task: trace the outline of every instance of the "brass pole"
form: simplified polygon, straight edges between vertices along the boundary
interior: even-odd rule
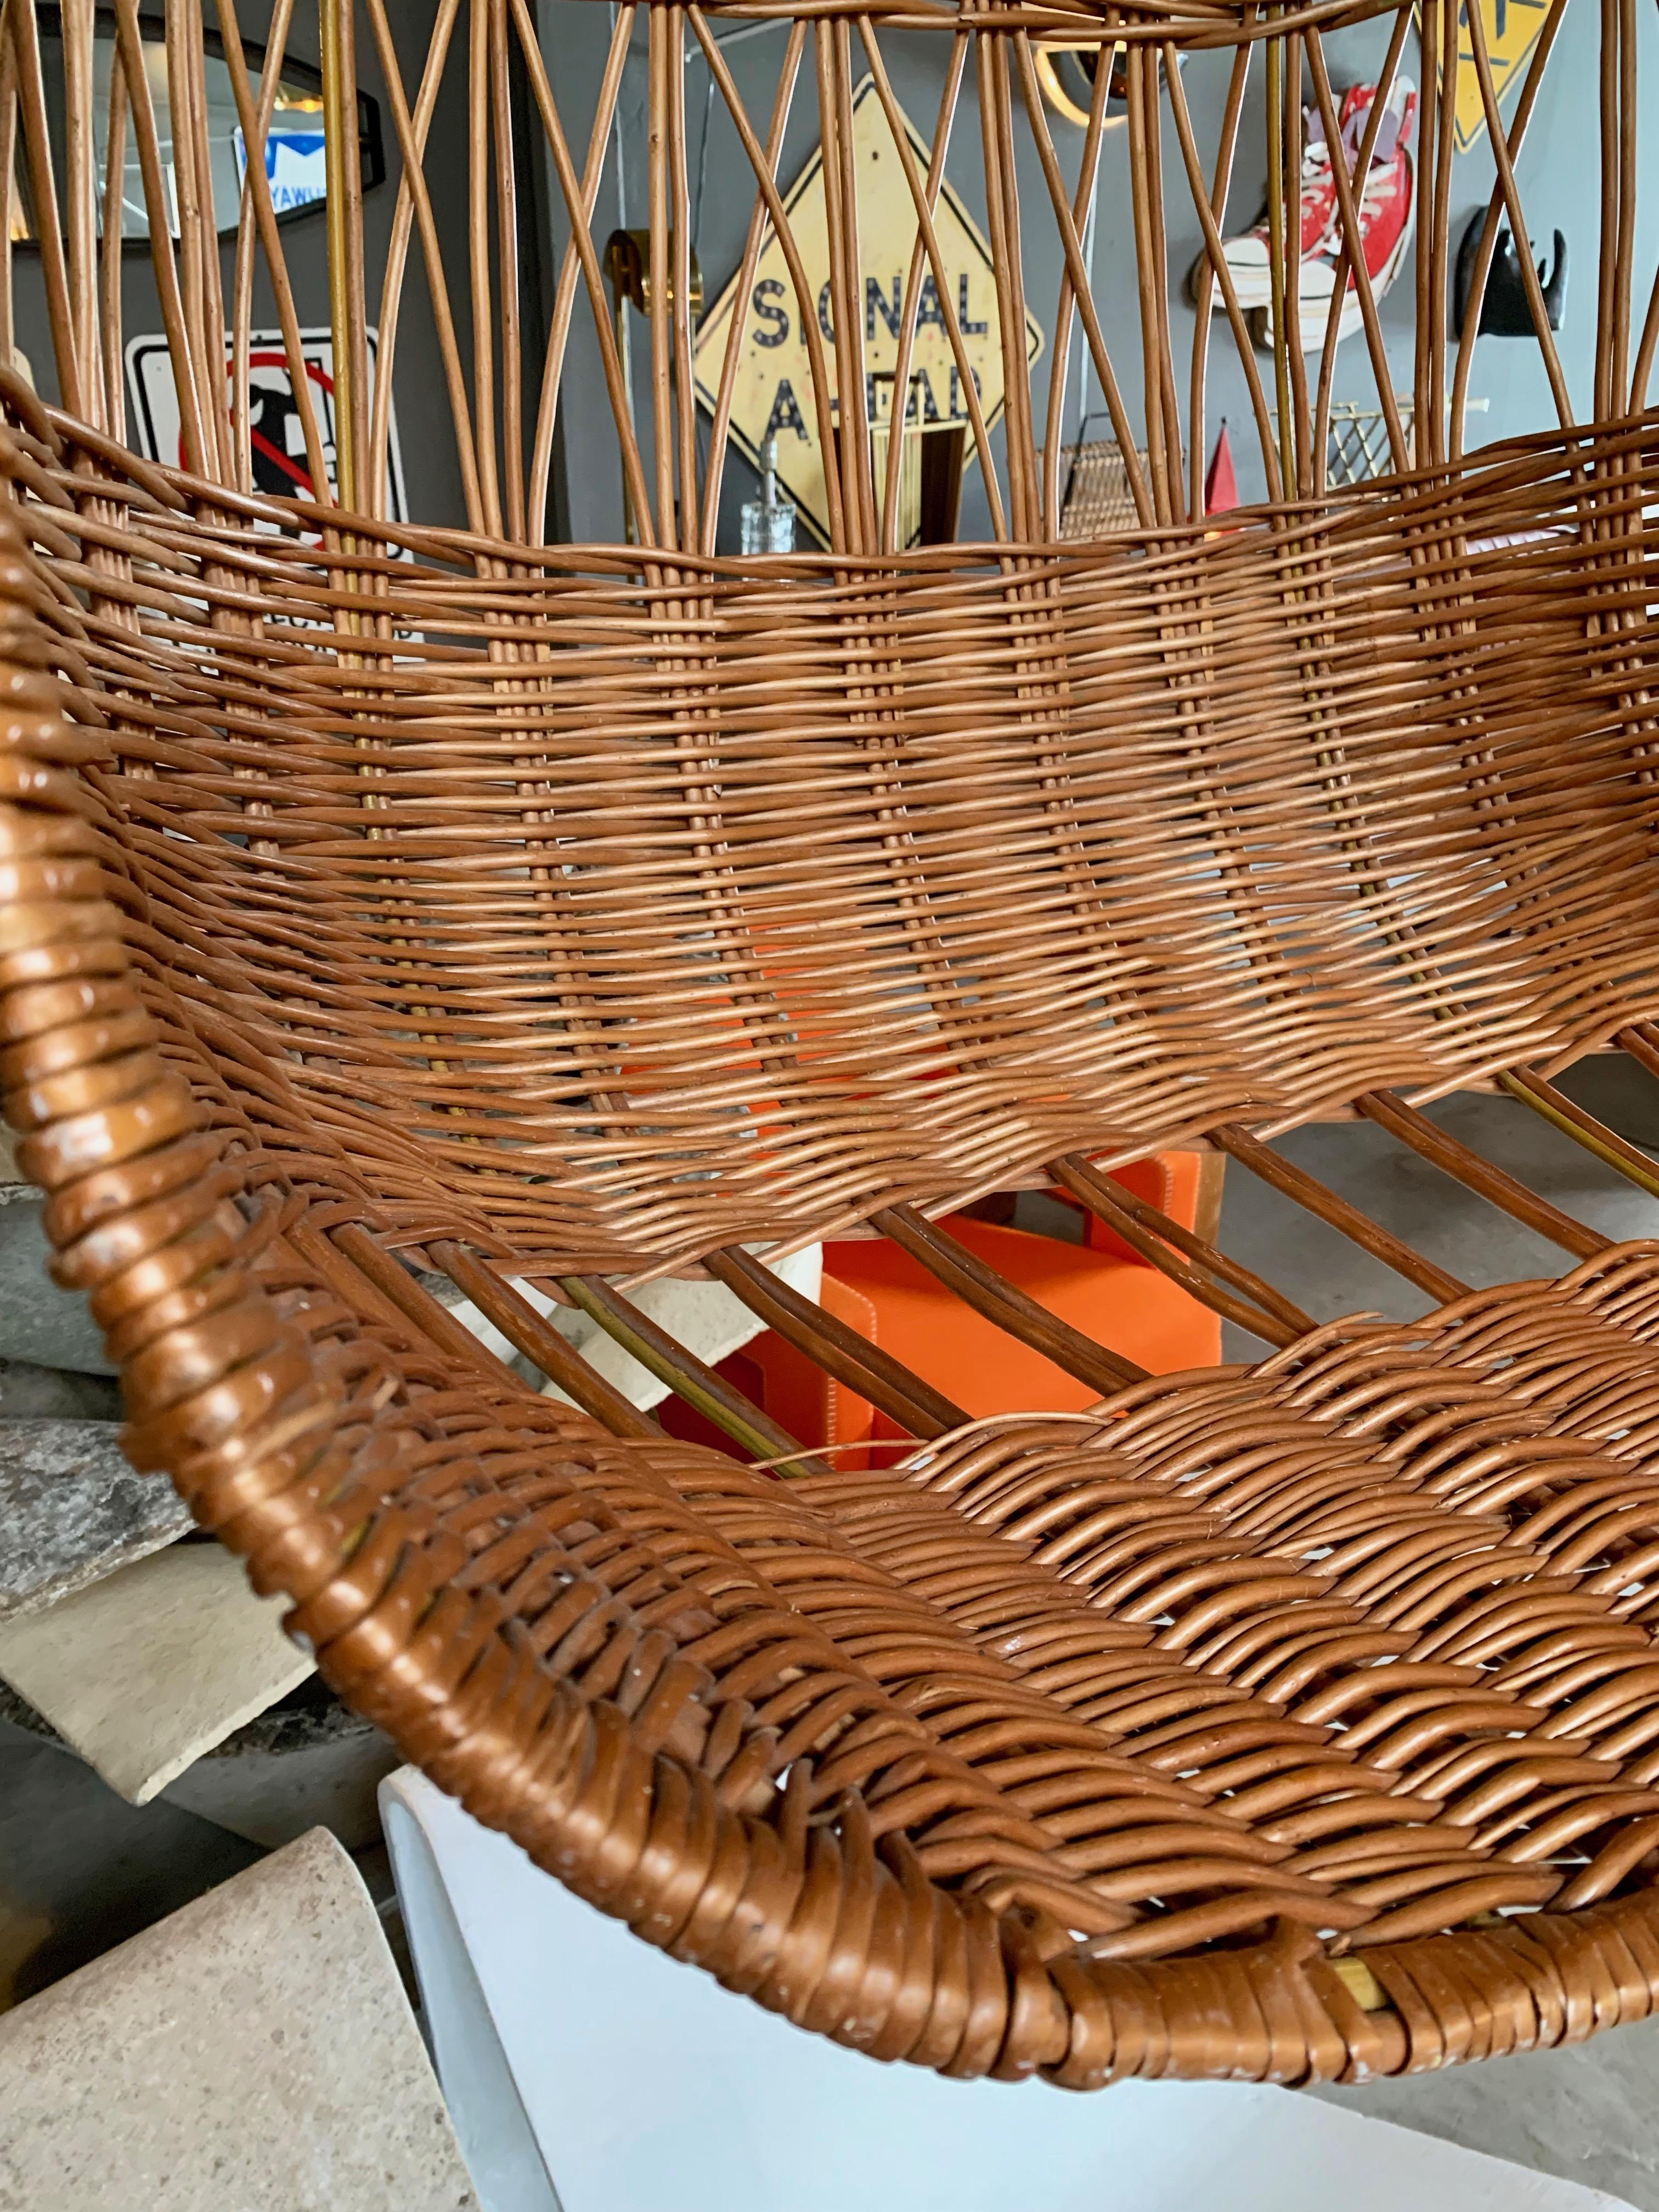
[[[349,280],[352,251],[349,226],[354,198],[347,179],[347,164],[359,161],[354,84],[348,84],[343,49],[350,30],[349,14],[353,0],[319,0],[325,125],[325,180],[330,311],[332,344],[337,484],[340,503],[352,512],[360,507],[355,424],[357,399],[351,336],[352,297]],[[325,497],[325,487],[318,486],[317,496]]]

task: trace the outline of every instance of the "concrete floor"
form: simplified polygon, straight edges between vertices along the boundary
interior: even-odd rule
[[[123,1802],[74,1757],[0,1722],[0,2008],[20,2001],[252,1863],[258,1848],[159,1801],[140,1810]],[[1319,2093],[1382,2117],[1612,2192],[1644,2212],[1659,2212],[1659,2019],[1581,2047],[1396,2083]],[[1561,1254],[1428,1166],[1372,1124],[1299,1130],[1280,1141],[1282,1150],[1472,1285],[1562,1272],[1569,1263]],[[1366,1309],[1404,1319],[1424,1309],[1423,1297],[1339,1236],[1233,1168],[1224,1205],[1222,1243],[1237,1257],[1286,1287],[1319,1321]],[[1659,1201],[1649,1200],[1521,1105],[1502,1098],[1463,1097],[1432,1109],[1433,1118],[1565,1208],[1620,1239],[1659,1235]],[[1563,1085],[1629,1139],[1659,1152],[1659,1088],[1630,1062],[1613,1058],[1584,1063]],[[1229,1328],[1226,1358],[1258,1357],[1256,1341]]]
[[[1611,2032],[1591,2043],[1356,2088],[1324,2088],[1312,2093],[1322,2099],[1621,2197],[1639,2212],[1659,2212],[1659,2017]]]
[[[1445,1176],[1372,1122],[1304,1127],[1280,1138],[1274,1147],[1471,1288],[1564,1273],[1577,1261]],[[1224,1190],[1221,1248],[1292,1296],[1319,1322],[1366,1310],[1403,1321],[1426,1310],[1432,1301],[1338,1232],[1232,1164]],[[1659,1205],[1528,1108],[1505,1096],[1463,1093],[1427,1108],[1428,1118],[1567,1212],[1616,1240],[1659,1237]],[[1559,1087],[1629,1141],[1659,1151],[1659,1085],[1622,1054],[1581,1062]],[[1230,1324],[1224,1328],[1224,1358],[1261,1358],[1261,1342]]]

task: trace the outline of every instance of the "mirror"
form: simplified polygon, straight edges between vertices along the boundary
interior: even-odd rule
[[[321,205],[326,196],[322,79],[308,64],[284,59],[265,147],[265,169],[278,220]],[[237,230],[247,154],[229,72],[217,34],[207,33],[204,77],[215,216],[222,236]],[[169,228],[179,236],[164,26],[161,17],[141,18],[145,70],[159,143]],[[93,51],[94,161],[99,186],[100,235],[108,142],[111,86],[117,50],[114,11],[100,8],[96,15]],[[60,12],[56,7],[37,9],[46,91],[52,132],[60,146],[64,115],[64,75]],[[120,228],[125,240],[142,241],[149,236],[149,220],[136,137],[129,124],[125,131]],[[368,94],[358,94],[358,134],[364,191],[384,181],[385,164],[378,103]],[[244,51],[256,95],[261,88],[264,50],[249,44]],[[32,220],[26,218],[17,234],[26,239],[34,234]],[[19,175],[26,196],[28,179]]]

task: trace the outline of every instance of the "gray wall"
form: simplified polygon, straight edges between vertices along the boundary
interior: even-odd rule
[[[1577,420],[1588,420],[1593,410],[1600,217],[1599,93],[1600,21],[1598,9],[1581,3],[1566,10],[1517,165],[1517,184],[1540,253],[1557,227],[1568,237],[1571,272],[1566,318],[1557,342]],[[1471,401],[1487,400],[1486,410],[1468,416],[1465,441],[1470,449],[1500,439],[1554,428],[1557,416],[1537,343],[1487,335],[1477,339],[1469,386]],[[1634,313],[1638,329],[1659,252],[1659,13],[1650,8],[1639,13],[1638,211]],[[1218,418],[1226,415],[1243,498],[1265,497],[1266,480],[1244,378],[1224,316],[1215,319],[1207,407],[1212,440]],[[1495,179],[1495,165],[1484,139],[1454,161],[1450,204],[1452,262],[1468,221],[1486,210]],[[1230,229],[1253,220],[1262,204],[1267,174],[1264,122],[1259,94],[1246,108]],[[1413,389],[1416,305],[1409,259],[1381,310],[1396,392]],[[1393,22],[1383,20],[1333,34],[1326,45],[1334,84],[1372,80],[1383,57]],[[1214,52],[1191,57],[1185,75],[1196,122],[1201,112],[1212,143],[1218,128],[1231,58]],[[1334,397],[1375,408],[1376,386],[1363,333],[1340,344]],[[1097,272],[1105,287],[1133,279],[1133,242],[1119,237],[1108,246],[1103,230]],[[1171,261],[1182,274],[1203,243],[1190,207],[1170,228]],[[1177,360],[1190,348],[1194,316],[1183,296],[1174,333]],[[1422,62],[1411,36],[1401,67],[1420,83]],[[1166,131],[1165,166],[1179,157],[1172,131]],[[1506,125],[1518,94],[1518,83],[1502,105]],[[1271,400],[1267,357],[1259,356]]]
[[[1540,247],[1556,226],[1568,235],[1572,267],[1566,323],[1558,340],[1577,418],[1591,413],[1599,229],[1598,10],[1582,2],[1565,15],[1518,167],[1523,200]],[[614,538],[621,533],[615,441],[592,322],[579,310],[563,417],[566,524],[573,538]],[[1100,167],[1094,247],[1095,289],[1126,403],[1138,424],[1144,410],[1125,124],[1109,125]],[[1553,426],[1555,414],[1536,343],[1486,336],[1477,343],[1469,393],[1488,405],[1468,418],[1469,446]],[[709,119],[706,175],[696,242],[710,302],[738,264],[753,194],[752,174],[718,94]],[[543,0],[543,50],[574,134],[585,128],[603,64],[612,11],[595,0]],[[1202,243],[1166,100],[1163,153],[1167,191],[1172,338],[1183,414],[1194,322],[1185,276]],[[1640,11],[1641,193],[1636,258],[1638,325],[1659,246],[1659,18]],[[1243,498],[1265,496],[1266,481],[1246,382],[1224,316],[1212,330],[1205,443],[1227,417]],[[1061,264],[1045,188],[1024,118],[1017,118],[1028,301],[1051,340]],[[926,135],[936,110],[945,42],[930,33],[884,34],[883,45],[898,98]],[[644,221],[646,57],[641,21],[624,82],[618,128],[628,221]],[[1228,228],[1246,228],[1262,206],[1267,171],[1261,63],[1257,61],[1242,131]],[[1227,52],[1191,55],[1183,78],[1200,147],[1212,158],[1231,64]],[[784,34],[775,31],[732,46],[728,60],[758,129],[764,130]],[[1386,18],[1330,35],[1327,55],[1337,88],[1375,76],[1392,26]],[[985,211],[978,126],[970,71],[953,135],[949,176],[983,227]],[[1415,303],[1409,258],[1382,310],[1395,390],[1412,389]],[[1492,189],[1494,166],[1483,144],[1455,161],[1451,206],[1453,246]],[[819,136],[810,58],[803,69],[781,170],[787,185],[804,165]],[[1374,408],[1376,391],[1362,334],[1340,343],[1334,397]],[[1103,403],[1092,375],[1083,390],[1084,346],[1075,336],[1067,392],[1067,433]],[[735,501],[752,493],[751,473],[733,453],[722,505],[722,550],[735,544]],[[694,185],[708,74],[699,58],[688,67],[687,110]],[[987,533],[987,508],[977,470],[970,467],[960,530],[965,538]],[[623,216],[613,158],[594,225],[599,239]],[[1083,132],[1055,117],[1051,128],[1069,179],[1080,158]],[[1054,363],[1051,344],[1034,374],[1039,424]],[[1416,36],[1408,39],[1401,69],[1420,78]],[[648,410],[636,381],[636,410],[649,455]],[[563,242],[563,210],[555,206],[554,229]],[[1257,356],[1272,402],[1268,359]]]
[[[424,265],[417,241],[409,258],[395,358],[394,392],[405,483],[412,520],[458,525],[465,520],[451,410],[441,369]],[[434,116],[427,158],[449,288],[458,304],[459,336],[470,374],[471,347],[468,315],[465,220],[465,19],[462,19],[449,77]],[[402,167],[372,35],[359,15],[358,60],[362,88],[380,99],[388,176],[364,202],[365,258],[372,320],[378,320],[378,300]],[[281,235],[301,327],[329,324],[325,217],[321,204],[283,220]],[[56,399],[58,389],[38,252],[23,246],[15,252],[16,332],[43,395]],[[123,310],[125,338],[161,331],[162,322],[148,246],[130,243],[123,257]],[[390,12],[407,84],[417,84],[436,0],[398,0]],[[288,50],[295,59],[317,64],[316,10],[296,7]],[[254,326],[275,327],[277,317],[262,256],[255,258]],[[238,17],[247,41],[262,42],[270,15],[270,0],[241,0]],[[532,322],[540,319],[538,282],[544,254],[532,251],[522,258],[532,293]],[[228,297],[234,263],[234,240],[222,241],[222,280]]]
[[[1591,412],[1599,220],[1597,86],[1599,11],[1582,0],[1568,9],[1519,166],[1522,188],[1540,245],[1558,225],[1569,237],[1574,271],[1560,349],[1578,417]],[[617,444],[590,306],[579,292],[561,410],[552,529],[562,538],[615,541],[622,533]],[[422,257],[410,254],[398,352],[395,385],[405,479],[416,520],[463,520],[459,472]],[[687,65],[686,104],[695,194],[705,112],[708,146],[695,235],[710,302],[738,265],[753,197],[753,177],[722,100],[706,108],[707,69],[699,55]],[[1101,162],[1094,248],[1095,285],[1127,404],[1137,422],[1143,405],[1125,125],[1110,125]],[[471,359],[465,231],[465,18],[433,130],[428,165],[463,356]],[[613,14],[608,0],[539,0],[544,52],[580,166]],[[1540,358],[1533,343],[1485,337],[1478,343],[1470,392],[1489,407],[1469,419],[1470,445],[1552,425],[1554,417]],[[1024,118],[1016,118],[1028,301],[1050,342],[1034,374],[1039,424],[1047,398],[1060,259],[1044,185]],[[614,224],[644,221],[646,32],[641,11],[593,230],[600,243]],[[521,272],[533,363],[568,226],[549,161],[527,159]],[[1639,10],[1642,113],[1637,271],[1638,321],[1659,247],[1659,15]],[[1165,103],[1164,157],[1167,186],[1172,335],[1183,406],[1194,321],[1184,281],[1201,241]],[[1212,331],[1206,445],[1223,416],[1229,419],[1243,496],[1262,496],[1266,483],[1243,375],[1224,317]],[[935,33],[896,33],[883,39],[896,94],[925,136],[932,131],[945,47]],[[286,222],[283,234],[303,322],[327,322],[325,217],[320,209]],[[22,248],[16,256],[17,331],[45,392],[56,393],[38,256]],[[769,112],[785,33],[771,28],[729,47],[728,62],[759,131]],[[1260,208],[1267,172],[1258,64],[1242,135],[1229,228],[1247,225]],[[1218,133],[1231,57],[1221,52],[1192,55],[1183,77],[1200,142],[1208,154]],[[949,176],[983,228],[985,217],[978,122],[970,70],[955,126]],[[366,252],[372,296],[377,295],[400,171],[395,135],[382,99],[388,180],[365,202]],[[1327,49],[1338,86],[1373,75],[1389,27],[1378,21],[1332,35]],[[781,169],[786,184],[803,167],[820,135],[810,53],[801,72]],[[1408,266],[1382,309],[1397,390],[1410,389],[1413,307]],[[1480,148],[1455,161],[1452,200],[1454,241],[1492,189],[1492,160]],[[127,335],[161,327],[148,254],[128,250],[123,301]],[[435,0],[400,0],[392,12],[408,82],[416,82]],[[1337,398],[1376,404],[1368,352],[1358,336],[1340,348]],[[1075,337],[1067,391],[1067,435],[1101,398]],[[735,544],[737,503],[753,491],[752,473],[733,450],[726,469],[720,544]],[[969,469],[960,534],[987,535],[988,511],[977,467]],[[1055,117],[1051,129],[1069,179],[1080,156],[1082,132]],[[365,88],[384,97],[372,41],[360,24],[360,70]],[[315,60],[313,9],[296,9],[293,52]],[[269,17],[269,0],[241,0],[245,34],[258,40]],[[650,413],[636,355],[636,411],[649,468]],[[262,264],[256,276],[256,318],[276,320]],[[1420,71],[1413,38],[1403,66]]]

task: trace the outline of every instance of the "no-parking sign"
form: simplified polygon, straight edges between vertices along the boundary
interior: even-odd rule
[[[309,499],[318,497],[307,462],[302,417],[280,331],[252,331],[249,356],[249,437],[252,477],[255,489],[270,496]],[[147,459],[172,466],[185,467],[180,416],[173,362],[163,334],[134,337],[126,347],[125,362],[135,446]],[[318,425],[329,493],[337,491],[334,364],[332,337],[326,329],[301,331],[302,360]],[[407,511],[394,406],[390,420],[386,514],[394,522],[406,520]],[[365,333],[368,368],[372,380],[377,355],[377,333],[372,327]],[[234,372],[229,341],[225,353],[227,382]]]

